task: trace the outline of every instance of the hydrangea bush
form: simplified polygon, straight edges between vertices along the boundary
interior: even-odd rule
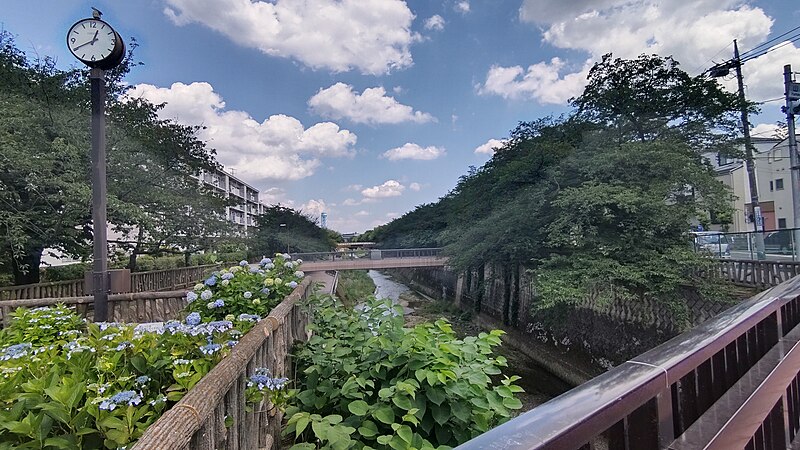
[[[304,276],[303,272],[298,270],[302,260],[292,261],[289,254],[277,254],[273,259],[264,258],[256,265],[250,265],[245,261],[241,261],[239,265],[215,272],[202,283],[197,284],[186,296],[189,302],[188,311],[197,313],[206,321],[226,319],[230,320],[243,314],[264,316],[295,288]]]
[[[170,321],[159,327],[113,323],[88,323],[64,306],[16,310],[10,326],[0,332],[0,450],[24,448],[49,449],[112,449],[123,448],[135,442],[160,415],[179,400],[231,350],[245,333],[296,287],[303,274],[288,255],[277,255],[274,259],[266,258],[252,268],[244,261],[239,265],[215,273],[186,295],[191,302],[182,321]],[[259,369],[251,378],[245,393],[247,399],[256,405],[265,399],[274,406],[283,406],[294,391],[287,389],[287,379],[273,378],[265,369]]]
[[[300,377],[294,406],[286,410],[290,417],[283,433],[296,439],[292,450],[331,449],[446,449],[460,444],[507,420],[513,411],[523,406],[516,396],[523,389],[513,383],[520,377],[502,377],[501,367],[508,365],[504,356],[495,356],[493,349],[501,343],[501,329],[458,340],[449,322],[443,319],[409,328],[404,327],[401,307],[384,300],[368,299],[357,309],[347,308],[332,296],[314,300],[314,336],[296,352]]]

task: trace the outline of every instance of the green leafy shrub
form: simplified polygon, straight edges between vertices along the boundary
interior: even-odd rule
[[[263,316],[275,306],[297,286],[300,279],[304,277],[304,273],[297,270],[303,260],[291,261],[290,255],[276,254],[275,259],[263,258],[257,266],[250,266],[244,259],[238,265],[215,272],[202,283],[197,284],[187,295],[189,302],[187,311],[200,313],[205,320],[229,320],[242,314],[247,314]]]
[[[508,419],[512,411],[523,406],[514,395],[523,389],[513,384],[517,377],[505,378],[497,385],[490,377],[500,375],[506,360],[501,356],[493,357],[493,348],[501,343],[502,331],[498,330],[459,340],[446,320],[404,328],[401,307],[393,306],[387,301],[368,300],[357,309],[348,309],[331,296],[315,302],[314,336],[297,352],[298,372],[303,374],[294,408],[286,409],[291,415],[284,433],[295,437],[297,449],[314,448],[317,442],[324,448],[361,449],[366,448],[419,449],[460,444]]]
[[[192,323],[169,322],[161,333],[149,331],[146,327],[111,323],[85,323],[63,306],[16,311],[11,326],[2,332],[1,341],[5,346],[0,353],[0,449],[40,448],[55,449],[85,449],[120,448],[133,442],[167,409],[176,402],[225,356],[245,330],[252,326],[249,321],[234,324],[230,322]],[[35,331],[49,326],[60,333],[44,333]]]
[[[288,255],[277,255],[275,259],[264,258],[257,267],[250,268],[247,263],[214,273],[186,297],[192,301],[206,294],[212,302],[225,299],[225,306],[209,308],[205,301],[194,301],[188,305],[184,321],[168,321],[161,330],[151,325],[130,325],[114,323],[88,323],[64,306],[15,310],[10,325],[0,332],[0,450],[29,448],[44,449],[116,449],[133,444],[160,415],[178,401],[223,358],[244,334],[295,287],[304,274],[296,269],[302,261],[292,262]],[[282,409],[296,391],[288,389],[286,378],[273,378],[265,368],[257,368],[249,379],[244,394],[250,405],[265,403]]]
[[[86,271],[91,270],[91,265],[87,263],[78,263],[66,265],[48,267],[42,270],[42,277],[43,281],[48,282],[83,279]]]

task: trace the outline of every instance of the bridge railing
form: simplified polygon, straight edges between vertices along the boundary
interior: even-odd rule
[[[733,307],[697,327],[494,429],[458,447],[464,450],[491,449],[576,449],[607,448],[611,449],[788,448],[800,428],[800,279],[796,278]]]
[[[407,258],[434,257],[442,256],[442,248],[413,248],[411,249],[382,249],[354,250],[331,252],[299,253],[291,253],[292,258],[296,259],[301,258],[304,262],[325,261],[351,260],[364,258],[369,259],[384,259]]]
[[[766,261],[734,259],[722,259],[718,261],[720,269],[719,273],[722,278],[738,285],[764,289],[775,286],[800,274],[800,262],[788,261]]]

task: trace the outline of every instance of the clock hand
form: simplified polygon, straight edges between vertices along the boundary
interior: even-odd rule
[[[87,45],[92,44],[93,44],[94,40],[92,40],[87,42],[86,42],[73,48],[73,49],[71,50],[76,51],[81,48]]]

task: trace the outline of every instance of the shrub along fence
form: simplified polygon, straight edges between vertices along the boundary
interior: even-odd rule
[[[134,446],[133,450],[165,450],[202,449],[253,450],[279,448],[282,413],[268,404],[255,405],[251,408],[246,407],[244,393],[248,377],[254,373],[256,368],[267,367],[274,376],[291,376],[289,353],[295,341],[308,340],[307,327],[311,320],[310,314],[299,305],[300,300],[307,298],[312,289],[311,280],[306,277],[302,283],[265,318],[246,334],[230,353],[201,380],[176,404],[149,427],[142,437]]]
[[[135,272],[130,274],[130,292],[142,292],[174,290],[188,287],[212,271],[221,266],[217,264],[161,270],[146,272]],[[84,279],[71,280],[4,287],[0,287],[0,300],[13,300],[51,298],[82,297],[91,291],[86,284]]]

